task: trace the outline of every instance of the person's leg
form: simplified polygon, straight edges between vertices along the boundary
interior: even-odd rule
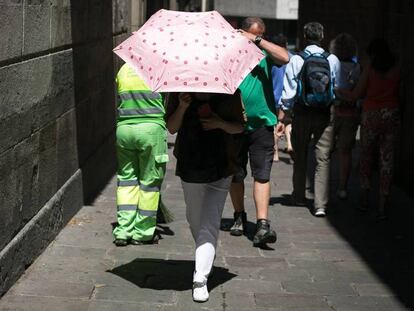
[[[267,180],[254,180],[253,191],[253,196],[256,208],[256,218],[259,219],[268,219],[268,210],[270,195],[270,182]]]
[[[201,302],[208,300],[207,279],[212,269],[215,257],[221,218],[226,198],[231,182],[231,176],[208,184],[198,184],[182,182],[185,197],[187,212],[187,218],[196,244],[195,259],[195,270],[193,276],[193,300]]]
[[[383,122],[379,139],[379,150],[380,154],[379,159],[380,181],[379,179],[380,191],[380,199],[378,213],[378,217],[381,219],[386,218],[386,214],[389,203],[389,196],[394,170],[394,150],[396,143],[397,136],[396,134],[399,127],[399,117],[397,113],[388,112],[389,117],[383,117]]]
[[[182,187],[186,206],[186,216],[195,244],[200,234],[201,223],[203,216],[203,207],[204,199],[206,195],[206,188],[207,188],[205,183],[188,183],[181,180]],[[209,296],[208,291],[206,284],[207,277],[201,278],[197,283],[194,278],[196,274],[194,270],[193,277],[193,291],[192,293],[194,301],[201,302],[207,301]],[[209,254],[215,252],[211,248],[207,248],[204,256],[208,257],[212,256]],[[198,268],[196,266],[195,270]]]
[[[206,184],[205,193],[200,216],[200,226],[197,238],[196,239],[196,252],[195,256],[196,262],[196,271],[194,277],[194,281],[201,281],[206,280],[211,271],[215,255],[215,251],[219,234],[220,224],[222,214],[225,202],[231,181],[230,176],[208,184]]]
[[[361,131],[361,145],[360,168],[361,188],[369,190],[370,188],[370,181],[371,177],[374,158],[374,153],[376,146],[377,136],[377,130],[379,118],[375,112],[367,112],[363,114],[362,118]]]
[[[136,124],[137,146],[139,150],[139,180],[140,182],[138,211],[135,223],[133,240],[140,242],[153,242],[156,225],[156,217],[159,204],[161,184],[165,175],[166,165],[168,159],[166,137],[166,132],[164,128],[157,124],[150,123]]]
[[[312,117],[313,122],[312,127],[315,143],[315,158],[316,162],[315,173],[315,179],[314,183],[315,192],[314,207],[316,216],[323,216],[328,204],[329,198],[330,168],[330,160],[333,143],[333,123],[330,114],[315,114]]]
[[[350,174],[352,163],[352,155],[350,151],[348,150],[341,150],[338,152],[339,158],[339,191],[346,191]]]
[[[256,208],[256,219],[267,219],[267,213],[270,196],[270,183],[269,183],[274,151],[273,147],[274,143],[274,138],[272,128],[261,128],[250,134],[249,133],[250,139],[249,152],[250,164],[252,175],[254,179],[253,196]]]
[[[287,124],[285,128],[285,135],[287,147],[286,148],[288,153],[290,153],[294,150],[293,149],[292,145],[291,140],[292,124],[290,123],[291,124]]]
[[[274,142],[275,140],[274,147],[274,153],[273,160],[274,162],[278,162],[279,160],[279,152],[278,152],[279,150],[278,145],[279,137],[277,133],[276,134],[276,130],[274,130]]]
[[[358,119],[354,117],[337,117],[335,120],[334,130],[336,139],[336,146],[338,151],[339,163],[339,179],[338,194],[339,198],[344,199],[347,197],[347,189],[349,177],[351,172],[352,164],[352,149],[355,143],[355,138],[358,127]]]
[[[184,197],[186,208],[186,216],[194,241],[196,242],[199,235],[203,203],[206,191],[206,184],[202,183],[189,183],[181,181]]]
[[[365,211],[368,209],[369,201],[370,181],[371,177],[374,158],[374,152],[376,148],[377,134],[377,125],[380,119],[376,112],[364,112],[362,115],[361,128],[360,132],[361,137],[360,168],[360,185],[361,189],[360,198],[360,203],[359,210]]]
[[[239,181],[241,182],[232,182],[230,188],[230,193],[231,199],[234,209],[235,212],[242,212],[245,210],[244,207],[244,181]]]
[[[293,173],[292,180],[293,184],[292,203],[295,204],[305,205],[306,201],[305,191],[306,189],[306,178],[307,166],[308,150],[311,136],[310,129],[310,117],[306,114],[296,114],[292,120],[292,143],[294,159],[293,168]]]
[[[270,175],[272,166],[274,138],[272,128],[266,127],[258,129],[249,135],[250,139],[249,152],[252,175],[254,179],[253,192],[254,203],[255,201],[257,223],[255,235],[253,239],[253,244],[257,246],[268,243],[272,243],[276,242],[276,232],[270,227],[270,223],[268,220],[268,209],[270,197]]]
[[[230,234],[234,236],[242,236],[247,222],[247,216],[245,212],[244,201],[244,179],[247,175],[248,149],[248,143],[246,138],[244,136],[238,153],[236,158],[237,166],[237,170],[234,175],[230,188],[230,195],[234,210],[234,221],[232,226],[230,229]]]
[[[247,215],[244,209],[244,181],[239,182],[232,182],[230,188],[230,194],[232,202],[234,209],[234,220],[233,224],[230,229],[230,235],[239,236],[243,235],[247,221]]]
[[[113,232],[116,246],[123,246],[127,245],[127,241],[132,238],[136,215],[139,197],[139,190],[137,172],[138,155],[136,151],[131,150],[130,141],[131,126],[121,126],[117,128],[117,142],[118,176],[117,197],[117,217],[118,223]]]

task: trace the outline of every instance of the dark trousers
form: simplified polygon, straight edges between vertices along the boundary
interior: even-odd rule
[[[308,110],[294,112],[292,124],[292,145],[294,152],[293,181],[293,195],[296,200],[305,200],[306,176],[307,170],[309,144],[312,138],[314,142],[316,165],[314,183],[315,208],[326,208],[328,203],[329,197],[330,158],[333,144],[333,119],[330,111]]]

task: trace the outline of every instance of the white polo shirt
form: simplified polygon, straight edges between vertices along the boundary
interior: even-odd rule
[[[300,55],[295,55],[291,57],[290,61],[287,65],[283,81],[283,89],[281,97],[279,101],[278,106],[283,110],[287,110],[292,109],[296,101],[297,88],[297,84],[298,76],[301,70],[304,63],[304,59]],[[330,65],[331,75],[331,79],[336,87],[336,78],[340,76],[340,69],[341,67],[339,59],[333,54],[330,54],[328,58],[327,58]],[[316,45],[310,45],[305,48],[305,51],[311,54],[316,53],[323,53],[324,49]]]

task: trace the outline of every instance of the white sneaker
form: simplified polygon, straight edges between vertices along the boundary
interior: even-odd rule
[[[196,302],[206,302],[209,298],[209,293],[207,287],[206,281],[202,282],[193,282],[193,291],[192,296],[193,294],[193,300]]]
[[[325,209],[323,208],[318,208],[316,209],[315,210],[314,216],[315,215],[317,217],[325,217],[326,215]]]
[[[344,190],[338,190],[337,193],[337,197],[342,200],[346,200],[347,198],[347,192]]]

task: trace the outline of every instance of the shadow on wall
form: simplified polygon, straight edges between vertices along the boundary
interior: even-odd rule
[[[115,172],[116,168],[115,137],[115,101],[114,97],[113,34],[113,7],[112,0],[99,1],[95,0],[71,0],[71,14],[72,26],[74,85],[77,126],[77,143],[79,166],[82,170],[84,201],[89,205]]]

